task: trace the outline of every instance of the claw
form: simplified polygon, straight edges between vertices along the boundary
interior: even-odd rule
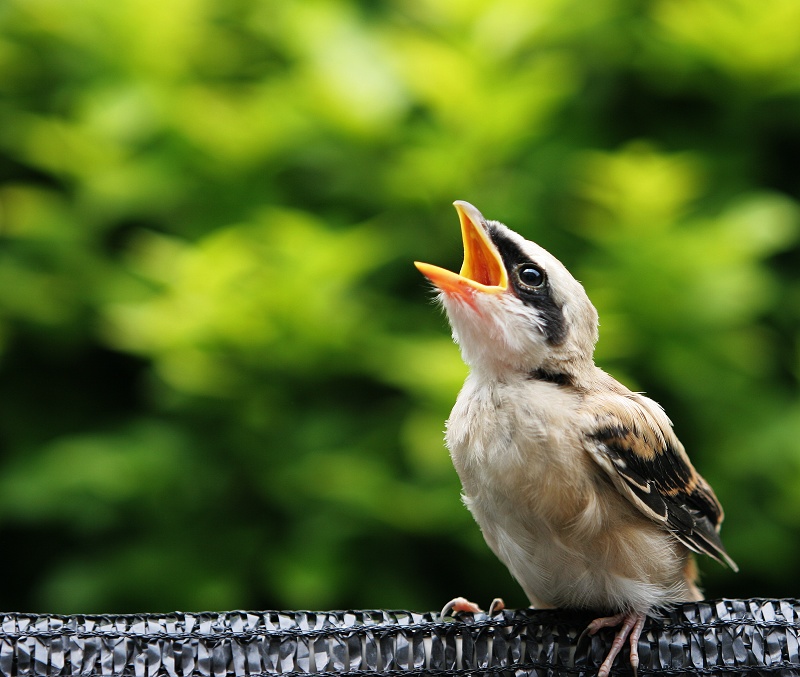
[[[480,613],[482,611],[479,606],[463,597],[456,597],[449,601],[442,609],[440,613],[440,618],[460,612]]]
[[[448,602],[443,608],[440,614],[440,619],[448,615],[454,615],[460,612],[479,613],[483,613],[482,609],[476,604],[463,597],[456,597]],[[505,604],[502,598],[497,597],[492,600],[487,613],[487,617],[491,617],[502,612],[505,608]]]
[[[502,598],[497,597],[493,599],[489,607],[487,614],[487,616],[491,617],[502,612],[505,608],[505,604]]]

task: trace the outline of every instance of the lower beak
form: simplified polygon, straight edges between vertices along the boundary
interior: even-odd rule
[[[415,262],[416,267],[443,292],[463,296],[477,292],[497,294],[506,291],[508,284],[507,274],[499,253],[489,238],[485,226],[485,220],[479,211],[472,204],[457,200],[454,204],[459,216],[461,227],[464,250],[464,258],[460,273],[456,273],[440,267],[420,262]]]

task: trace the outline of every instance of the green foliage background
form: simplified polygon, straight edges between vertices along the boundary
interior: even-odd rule
[[[459,484],[442,443],[442,426],[466,372],[413,258],[458,267],[461,250],[453,199],[465,199],[556,253],[584,283],[601,314],[598,363],[635,389],[645,390],[665,405],[691,455],[727,508],[723,539],[743,570],[737,576],[708,561],[701,563],[709,596],[795,595],[800,546],[800,208],[800,4],[791,0],[199,0],[5,0],[0,6],[0,533],[3,544],[1,605],[5,609],[59,612],[161,611],[175,609],[396,607],[435,609],[455,594],[525,604],[524,596],[489,552],[459,498]]]

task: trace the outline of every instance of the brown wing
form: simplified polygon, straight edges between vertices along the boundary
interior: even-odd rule
[[[590,403],[594,423],[586,438],[586,447],[592,457],[609,475],[614,485],[645,515],[663,526],[692,551],[708,555],[735,570],[739,569],[725,550],[718,533],[723,517],[722,508],[709,485],[694,469],[682,445],[673,432],[669,420],[656,402],[632,393],[628,395],[596,396]]]

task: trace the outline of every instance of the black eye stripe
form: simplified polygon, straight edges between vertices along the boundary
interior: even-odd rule
[[[553,299],[549,282],[543,270],[543,281],[540,286],[530,286],[520,283],[517,273],[519,267],[528,264],[534,265],[541,270],[541,266],[533,263],[516,242],[507,236],[503,230],[491,222],[487,224],[490,238],[498,250],[508,273],[510,282],[519,298],[526,304],[536,308],[543,322],[543,330],[546,341],[552,345],[559,345],[566,339],[567,329],[562,307]]]

